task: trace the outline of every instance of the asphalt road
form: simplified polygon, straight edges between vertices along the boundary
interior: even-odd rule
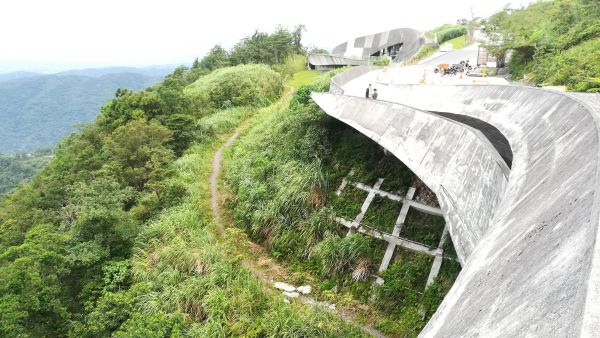
[[[473,45],[462,49],[456,50],[452,50],[438,56],[419,65],[428,66],[435,66],[439,64],[445,63],[450,64],[454,64],[464,60],[469,60],[471,65],[475,65],[477,57],[477,45]]]

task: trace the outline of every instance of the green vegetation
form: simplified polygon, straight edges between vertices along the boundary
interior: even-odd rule
[[[49,75],[9,80],[0,82],[0,125],[2,129],[0,136],[0,153],[11,154],[18,152],[31,152],[37,149],[50,146],[55,146],[61,138],[76,130],[74,126],[93,121],[100,107],[114,95],[116,88],[130,88],[134,90],[139,90],[160,81],[162,77],[130,73],[118,73],[94,77],[78,75]]]
[[[320,74],[320,72],[316,70],[300,70],[302,71],[295,72],[293,76],[289,82],[288,85],[294,88],[297,88],[303,84],[308,83],[315,81]]]
[[[184,93],[190,96],[199,115],[204,115],[206,111],[211,111],[218,109],[245,106],[263,107],[269,105],[280,95],[282,88],[282,79],[280,74],[272,70],[268,66],[262,65],[240,65],[238,66],[218,69],[207,75],[200,78],[195,82],[188,86]]]
[[[398,280],[373,291],[372,283],[366,278],[375,272],[385,249],[384,242],[357,234],[346,236],[348,230],[332,220],[335,215],[352,219],[357,215],[367,193],[348,185],[339,197],[334,193],[343,177],[353,170],[348,180],[372,185],[379,177],[384,177],[384,189],[404,196],[409,186],[417,183],[418,179],[400,162],[384,153],[375,143],[338,121],[328,118],[309,97],[311,91],[326,91],[333,73],[322,75],[314,83],[299,88],[292,99],[288,109],[261,116],[250,130],[242,136],[227,153],[225,179],[232,192],[230,203],[235,224],[244,229],[252,240],[265,246],[273,257],[291,266],[293,270],[321,278],[317,291],[318,296],[351,308],[366,321],[389,334],[415,336],[422,328],[450,287],[459,270],[449,270],[425,290],[425,284],[431,264],[430,256],[400,251],[386,276]],[[378,198],[373,203],[365,218],[365,223],[389,232],[398,215],[399,204]],[[410,218],[409,235],[428,243],[439,239],[443,228],[443,223],[426,215],[418,215]]]
[[[425,59],[433,54],[438,51],[438,45],[434,44],[429,44],[425,45],[422,45],[418,52],[413,59],[417,60],[421,60]]]
[[[11,156],[4,156],[0,155],[0,195],[10,193],[19,183],[30,179],[46,165],[52,158],[52,150],[41,150],[31,153],[33,154],[18,154]]]
[[[377,229],[388,233],[392,233],[402,205],[398,202],[378,196],[376,196],[373,200],[362,222]]]
[[[411,240],[419,242],[432,247],[437,247],[443,231],[445,223],[443,217],[430,215],[409,209],[402,232],[403,236]]]
[[[373,61],[373,65],[376,66],[386,66],[390,64],[391,60],[391,59],[389,56],[385,55],[378,57],[374,60]]]
[[[461,35],[461,36],[451,39],[446,42],[447,43],[451,44],[453,49],[460,49],[464,48],[468,46],[467,40],[467,36],[465,35]]]
[[[218,68],[243,64],[251,64],[284,65],[289,57],[296,54],[304,54],[304,50],[301,43],[302,35],[305,29],[304,25],[299,25],[290,30],[283,27],[278,27],[272,34],[256,31],[254,34],[243,39],[238,43],[229,51],[218,45],[214,46],[208,54],[201,60],[196,60],[192,68],[205,69],[211,71]]]
[[[245,267],[231,247],[217,238],[212,221],[207,183],[214,152],[232,130],[253,115],[271,115],[287,106],[290,95],[265,108],[280,96],[282,75],[263,66],[249,65],[218,71],[195,84],[204,71],[179,67],[161,83],[141,92],[118,90],[114,98],[103,107],[96,121],[63,140],[47,166],[38,174],[0,202],[0,337],[84,336],[152,337],[204,337],[247,336],[251,337],[362,336],[360,331],[321,308],[285,303],[280,296],[264,289],[260,281]],[[255,81],[252,85],[239,88],[228,82],[236,81],[248,75]],[[218,87],[226,92],[206,93],[207,101],[197,102],[195,96]],[[233,102],[231,106],[223,109],[226,100]]]
[[[531,4],[525,9],[513,10],[508,8],[492,16],[485,22],[484,31],[491,41],[486,47],[501,58],[505,56],[508,50],[513,51],[508,66],[511,75],[515,80],[524,78],[538,85],[565,85],[569,90],[593,92],[600,92],[600,2],[592,0],[557,0],[550,2],[542,1]]]
[[[433,38],[435,38],[438,44],[441,44],[450,40],[467,34],[467,28],[465,25],[457,24],[445,24],[434,29],[426,33],[426,36]]]
[[[471,25],[473,23],[467,23],[465,19],[463,24],[446,24],[433,29],[424,33],[425,36],[437,42],[438,43],[423,45],[414,57],[413,60],[422,60],[434,54],[442,43],[450,43],[453,49],[460,49],[465,47],[468,45],[467,36],[467,25]]]

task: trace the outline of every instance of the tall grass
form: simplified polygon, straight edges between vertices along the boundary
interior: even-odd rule
[[[194,109],[196,110],[209,112],[216,109],[222,109],[245,106],[264,107],[274,102],[279,96],[283,88],[283,76],[265,65],[238,65],[240,66],[222,68],[218,69],[207,75],[200,78],[186,88],[184,92],[194,103]]]
[[[323,308],[285,303],[282,295],[267,287],[241,263],[237,251],[217,236],[210,206],[209,177],[212,169],[212,156],[233,130],[245,124],[250,118],[276,114],[288,106],[291,97],[287,95],[265,109],[252,105],[215,110],[197,121],[198,137],[195,144],[173,163],[169,182],[184,189],[177,204],[166,207],[146,221],[135,241],[133,255],[129,261],[115,262],[114,266],[118,268],[125,263],[129,270],[115,287],[102,293],[95,302],[86,304],[86,317],[73,325],[70,335],[88,337],[107,336],[130,337],[134,336],[221,337],[299,337],[303,336],[330,337],[355,337],[364,336],[358,328],[341,320]],[[278,88],[268,80],[252,84],[257,86],[268,85],[255,90],[270,97],[279,97]],[[273,74],[273,70],[260,68],[259,73]],[[290,184],[303,184],[290,176]],[[283,193],[286,199],[293,195]],[[232,74],[223,69],[222,74]],[[272,79],[279,79],[276,72]],[[300,196],[298,201],[308,198]]]
[[[162,328],[167,327],[169,334],[204,337],[257,336],[272,337],[293,337],[308,336],[325,337],[344,336],[353,337],[362,335],[360,331],[330,314],[324,309],[284,303],[281,297],[266,291],[260,281],[244,267],[229,248],[216,238],[208,201],[207,186],[212,154],[224,136],[248,117],[254,114],[272,114],[277,109],[289,102],[288,96],[276,105],[264,109],[246,108],[227,109],[200,120],[198,124],[211,131],[211,137],[204,138],[175,163],[177,179],[188,187],[188,193],[181,204],[166,211],[147,226],[139,237],[132,263],[132,277],[134,285],[143,285],[146,289],[140,294],[134,312],[122,326],[118,335],[127,336],[128,330],[158,322]]]
[[[428,257],[410,260],[402,266],[421,273],[417,279],[400,279],[398,285],[419,290],[416,296],[398,305],[398,311],[383,313],[372,301],[390,302],[399,295],[395,287],[386,292],[372,292],[371,284],[365,280],[374,270],[383,255],[384,243],[359,235],[346,236],[347,229],[334,222],[332,216],[347,213],[346,217],[354,219],[367,194],[348,186],[340,197],[334,193],[342,178],[353,169],[352,181],[373,184],[377,178],[386,177],[385,189],[403,195],[411,184],[417,183],[418,179],[402,163],[390,156],[386,157],[375,143],[339,122],[327,117],[310,98],[311,91],[327,91],[331,74],[324,74],[312,84],[300,87],[291,99],[289,107],[257,118],[253,124],[226,153],[224,178],[232,193],[229,203],[236,225],[244,229],[251,239],[264,245],[274,257],[300,271],[314,274],[323,280],[317,291],[325,297],[342,303],[360,300],[360,307],[368,306],[369,325],[375,323],[386,332],[403,336],[414,336],[424,324],[418,310],[422,302],[425,285],[421,272],[429,270],[431,263]],[[444,275],[444,283],[428,293],[432,309],[448,290],[458,271]],[[372,209],[387,214],[367,219],[395,222],[398,208],[383,207]],[[356,195],[356,200],[347,198]]]

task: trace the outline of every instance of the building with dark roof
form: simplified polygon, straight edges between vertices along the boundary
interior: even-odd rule
[[[385,55],[389,56],[393,62],[401,62],[409,59],[417,53],[426,40],[424,36],[418,31],[410,28],[401,28],[393,30],[359,37],[345,42],[333,48],[331,55],[308,55],[308,64],[311,69],[327,70],[348,65],[367,65],[371,57],[375,57]]]

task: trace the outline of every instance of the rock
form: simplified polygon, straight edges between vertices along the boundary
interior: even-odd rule
[[[274,285],[275,288],[278,289],[288,292],[292,292],[296,291],[296,288],[292,285],[282,282],[275,282]]]
[[[284,302],[289,304],[291,302],[286,298],[283,299]]]
[[[299,293],[295,291],[292,292],[284,291],[283,290],[283,294],[288,297],[291,298],[296,298],[300,296],[300,293]]]
[[[298,293],[299,292],[306,295],[311,293],[312,289],[310,285],[304,285],[297,288]]]

